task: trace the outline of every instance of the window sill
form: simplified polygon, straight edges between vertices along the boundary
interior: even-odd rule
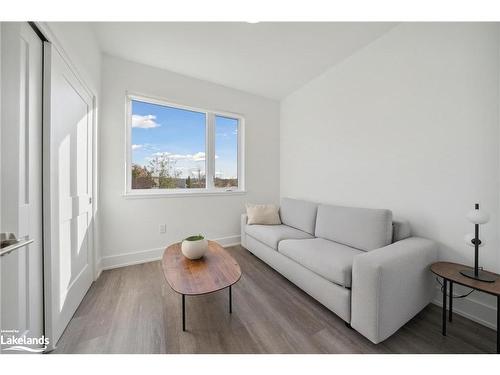
[[[246,195],[246,190],[231,190],[227,191],[221,190],[205,190],[203,191],[174,191],[170,192],[160,191],[156,192],[152,191],[143,192],[145,191],[137,192],[125,192],[122,196],[126,199],[139,199],[162,198],[172,198],[193,197],[216,196]]]

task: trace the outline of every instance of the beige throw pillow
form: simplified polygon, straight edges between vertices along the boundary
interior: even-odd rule
[[[281,224],[279,213],[279,207],[272,204],[263,205],[246,204],[247,217],[248,216],[247,224],[251,225],[253,224],[276,225]]]

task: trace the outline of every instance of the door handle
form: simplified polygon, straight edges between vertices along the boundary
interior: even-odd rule
[[[27,239],[23,240],[17,240],[17,242],[2,248],[0,251],[0,256],[3,256],[8,254],[18,249],[26,246],[34,242],[34,239]]]

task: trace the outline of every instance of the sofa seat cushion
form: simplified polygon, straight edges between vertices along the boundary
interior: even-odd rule
[[[291,227],[286,225],[246,225],[245,233],[274,249],[277,250],[279,242],[286,239],[304,239],[313,238],[313,236],[307,233]]]
[[[346,287],[351,287],[351,278],[353,260],[356,255],[365,253],[363,251],[331,241],[320,238],[297,240],[284,240],[279,243],[278,251],[282,254],[295,261],[311,271],[336,284]]]

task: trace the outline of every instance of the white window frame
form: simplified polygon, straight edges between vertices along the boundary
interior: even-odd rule
[[[125,150],[125,191],[124,196],[128,198],[177,197],[182,196],[221,195],[245,194],[244,153],[244,134],[245,120],[243,116],[239,114],[217,110],[211,110],[175,103],[164,99],[130,93],[126,93]],[[180,109],[202,113],[206,114],[205,147],[205,162],[206,184],[206,188],[174,189],[132,189],[132,100]],[[237,169],[238,187],[228,188],[218,188],[214,187],[215,177],[215,116],[225,117],[238,120]]]

